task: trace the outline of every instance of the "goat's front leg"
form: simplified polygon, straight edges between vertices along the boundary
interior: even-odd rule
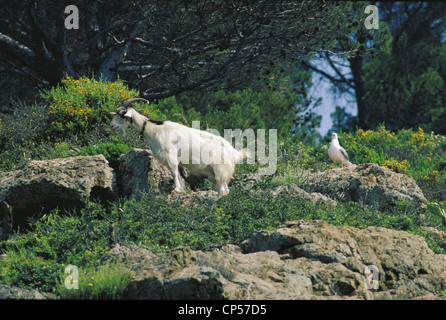
[[[229,193],[229,189],[226,183],[225,183],[221,181],[216,181],[215,180],[214,185],[217,191],[220,195],[225,195]]]
[[[185,193],[184,187],[182,185],[180,179],[180,174],[178,168],[178,166],[175,166],[171,171],[174,179],[175,187],[174,192]]]

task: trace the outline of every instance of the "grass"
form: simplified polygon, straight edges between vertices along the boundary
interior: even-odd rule
[[[84,268],[80,270],[68,267],[64,273],[60,275],[60,278],[55,291],[59,299],[70,300],[74,299],[77,300],[88,300],[92,299],[96,300],[123,299],[125,291],[131,280],[131,274],[121,266],[114,264],[110,264],[108,265],[104,265],[97,268]]]

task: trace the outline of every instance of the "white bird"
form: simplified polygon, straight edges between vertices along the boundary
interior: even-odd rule
[[[328,154],[331,160],[335,162],[336,163],[346,165],[352,165],[352,164],[349,160],[348,154],[344,148],[340,146],[338,139],[337,133],[332,133],[331,138],[331,142],[328,150]]]

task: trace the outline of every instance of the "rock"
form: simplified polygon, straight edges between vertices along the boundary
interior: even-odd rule
[[[243,254],[238,250],[232,251],[231,246],[209,252],[194,251],[186,247],[177,248],[169,252],[149,256],[138,264],[131,263],[132,267],[133,279],[128,288],[126,299],[201,299],[278,299],[282,298],[286,299],[292,297],[287,290],[281,288],[289,283],[289,291],[306,295],[311,286],[311,281],[301,273],[286,275],[286,280],[276,273],[283,273],[279,255],[274,252],[263,252],[252,254]],[[275,285],[276,280],[278,283],[286,281],[280,285]]]
[[[234,179],[232,184],[237,188],[256,193],[270,193],[274,196],[277,196],[281,194],[287,194],[293,197],[299,197],[307,199],[316,204],[321,201],[325,203],[334,206],[338,205],[336,201],[318,192],[308,192],[299,187],[294,183],[287,184],[278,186],[273,190],[269,190],[267,191],[255,188],[262,179],[261,175],[257,173],[250,173],[252,174],[247,174],[240,178]]]
[[[36,290],[29,290],[7,285],[0,284],[0,300],[40,300],[48,299],[49,298]]]
[[[310,193],[300,188],[296,184],[292,183],[291,184],[283,185],[277,187],[271,192],[273,196],[276,196],[283,193],[293,196],[301,197],[307,199],[316,204],[320,201],[333,206],[337,205],[336,201],[318,192],[312,192]]]
[[[167,196],[169,201],[172,199],[181,200],[183,199],[189,201],[191,196],[187,195],[179,196],[178,193],[173,193],[175,185],[172,175],[168,168],[161,164],[153,155],[151,149],[134,149],[121,156],[118,172],[118,177],[120,194],[127,197],[133,197],[137,195],[141,192],[151,192],[161,196]],[[187,170],[179,166],[180,177],[180,181],[183,185],[187,184],[193,192],[193,198],[216,198],[215,194],[211,192],[198,190],[198,185],[203,181],[204,177],[198,177],[188,174]]]
[[[166,253],[154,253],[134,247],[125,250],[121,248],[112,252],[126,252],[123,259],[123,254],[114,254],[131,272],[134,278],[127,291],[126,297],[130,299],[228,299],[232,300],[247,299],[365,299],[401,297],[416,299],[421,297],[440,298],[446,284],[446,255],[435,255],[427,246],[423,238],[406,232],[374,227],[360,229],[330,225],[324,221],[293,221],[276,230],[259,232],[238,246],[231,245],[205,252],[184,247],[178,247]],[[378,289],[368,289],[366,279],[369,275],[365,269],[369,266],[374,266],[379,285]]]
[[[172,193],[167,196],[166,200],[170,202],[173,201],[177,201],[181,203],[181,205],[192,205],[196,207],[203,205],[207,202],[211,201],[212,203],[216,201],[222,197],[219,193],[214,190],[203,190],[205,191],[200,191],[189,193]]]
[[[0,203],[0,240],[6,239],[9,234],[10,234],[12,227],[12,219],[10,207],[5,201],[4,201]]]
[[[69,210],[75,208],[83,207],[88,200],[95,199],[104,202],[115,199],[115,187],[116,181],[114,171],[109,167],[108,162],[102,154],[93,156],[82,156],[40,161],[32,160],[25,163],[19,170],[0,173],[0,204],[12,206],[13,225],[24,224],[27,218],[42,211],[42,208],[50,209],[57,207]]]
[[[232,185],[236,186],[238,188],[243,189],[247,191],[250,191],[258,185],[258,183],[262,181],[262,177],[263,176],[258,173],[249,173],[240,178],[234,178],[232,181]]]
[[[159,162],[153,155],[152,151],[147,149],[132,149],[131,151],[121,156],[118,172],[119,189],[121,195],[129,197],[136,195],[141,192],[148,191],[158,193],[167,194],[171,193],[174,188],[174,182],[171,174],[168,169]]]
[[[289,257],[289,261],[295,261],[299,267],[312,274],[313,283],[318,282],[318,290],[321,294],[329,295],[330,281],[320,278],[320,266],[325,265],[324,270],[330,266],[339,270],[344,274],[354,272],[342,286],[346,292],[361,294],[366,294],[368,290],[364,291],[364,271],[367,266],[375,265],[379,273],[379,290],[374,294],[378,296],[394,296],[399,295],[410,298],[433,293],[439,295],[446,282],[446,255],[435,254],[430,250],[422,237],[410,234],[406,232],[376,227],[369,227],[365,229],[359,229],[348,227],[333,226],[324,221],[312,221],[308,222],[296,221],[273,231],[263,231],[241,244],[242,252],[253,252],[269,250],[273,250]]]
[[[414,179],[406,175],[400,173],[396,173],[384,167],[374,164],[369,163],[359,165],[336,168],[318,172],[314,171],[306,171],[308,178],[303,183],[302,188],[309,192],[318,192],[328,197],[336,200],[356,202],[382,210],[395,206],[397,201],[405,201],[418,206],[427,201]]]

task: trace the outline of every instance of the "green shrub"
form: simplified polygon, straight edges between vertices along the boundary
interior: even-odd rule
[[[126,88],[121,81],[111,83],[100,80],[99,81],[85,77],[77,79],[66,77],[61,82],[62,84],[41,93],[41,97],[48,106],[49,112],[51,116],[51,124],[47,135],[60,137],[74,135],[85,135],[95,126],[105,123],[110,119],[109,112],[114,111],[118,105],[127,99],[137,94],[135,91],[131,91]]]
[[[13,114],[7,115],[1,115],[0,138],[0,171],[8,171],[16,169],[20,164],[24,162],[24,158],[31,158],[42,151],[47,152],[43,150],[39,150],[40,141],[45,138],[45,132],[48,127],[48,122],[49,116],[48,111],[43,104],[36,104],[32,105],[21,105],[17,106]]]
[[[116,168],[118,167],[121,154],[124,154],[132,150],[132,147],[122,142],[122,140],[118,138],[112,138],[112,142],[104,143],[97,145],[91,145],[83,147],[76,155],[87,156],[101,154],[109,161],[111,167]]]
[[[101,206],[91,203],[86,208],[82,209],[79,215],[62,214],[56,209],[50,213],[45,215],[31,225],[33,232],[39,240],[40,246],[52,248],[52,258],[62,264],[72,264],[78,266],[94,266],[100,264],[108,258],[107,252],[110,248],[110,232],[108,221],[104,221],[102,217],[104,210]]]
[[[101,79],[97,80],[84,77],[77,79],[67,77],[62,80],[62,84],[41,93],[41,97],[48,106],[50,117],[50,126],[47,131],[47,135],[51,137],[68,137],[76,135],[82,137],[86,137],[88,133],[97,127],[108,125],[111,117],[109,113],[115,111],[118,106],[124,101],[129,98],[138,96],[138,92],[134,90],[130,90],[119,80],[113,82],[109,82]],[[151,105],[141,103],[138,111],[150,117],[159,116],[159,113],[155,107]]]
[[[38,289],[47,292],[52,292],[57,284],[57,280],[62,267],[57,263],[51,260],[47,260],[41,257],[37,256],[34,251],[23,248],[16,250],[10,250],[6,251],[7,257],[1,260],[0,265],[0,281],[6,284],[28,289]]]
[[[125,291],[131,280],[131,274],[121,266],[114,264],[104,265],[97,268],[82,268],[78,269],[78,288],[72,288],[68,289],[65,284],[68,274],[60,274],[59,282],[56,287],[56,294],[59,299],[81,299],[85,300],[96,299],[122,299]]]
[[[207,250],[227,244],[241,241],[250,237],[253,233],[262,229],[270,229],[277,226],[286,221],[299,218],[304,210],[311,210],[312,205],[297,199],[292,201],[279,197],[275,200],[270,194],[262,193],[248,193],[241,190],[233,189],[228,195],[216,201],[210,200],[204,200],[198,205],[183,205],[179,202],[172,201],[168,203],[149,193],[142,193],[138,199],[127,200],[120,209],[115,212],[113,217],[115,240],[122,245],[131,243],[144,246],[153,251],[163,251],[179,245],[187,245],[198,250]]]

